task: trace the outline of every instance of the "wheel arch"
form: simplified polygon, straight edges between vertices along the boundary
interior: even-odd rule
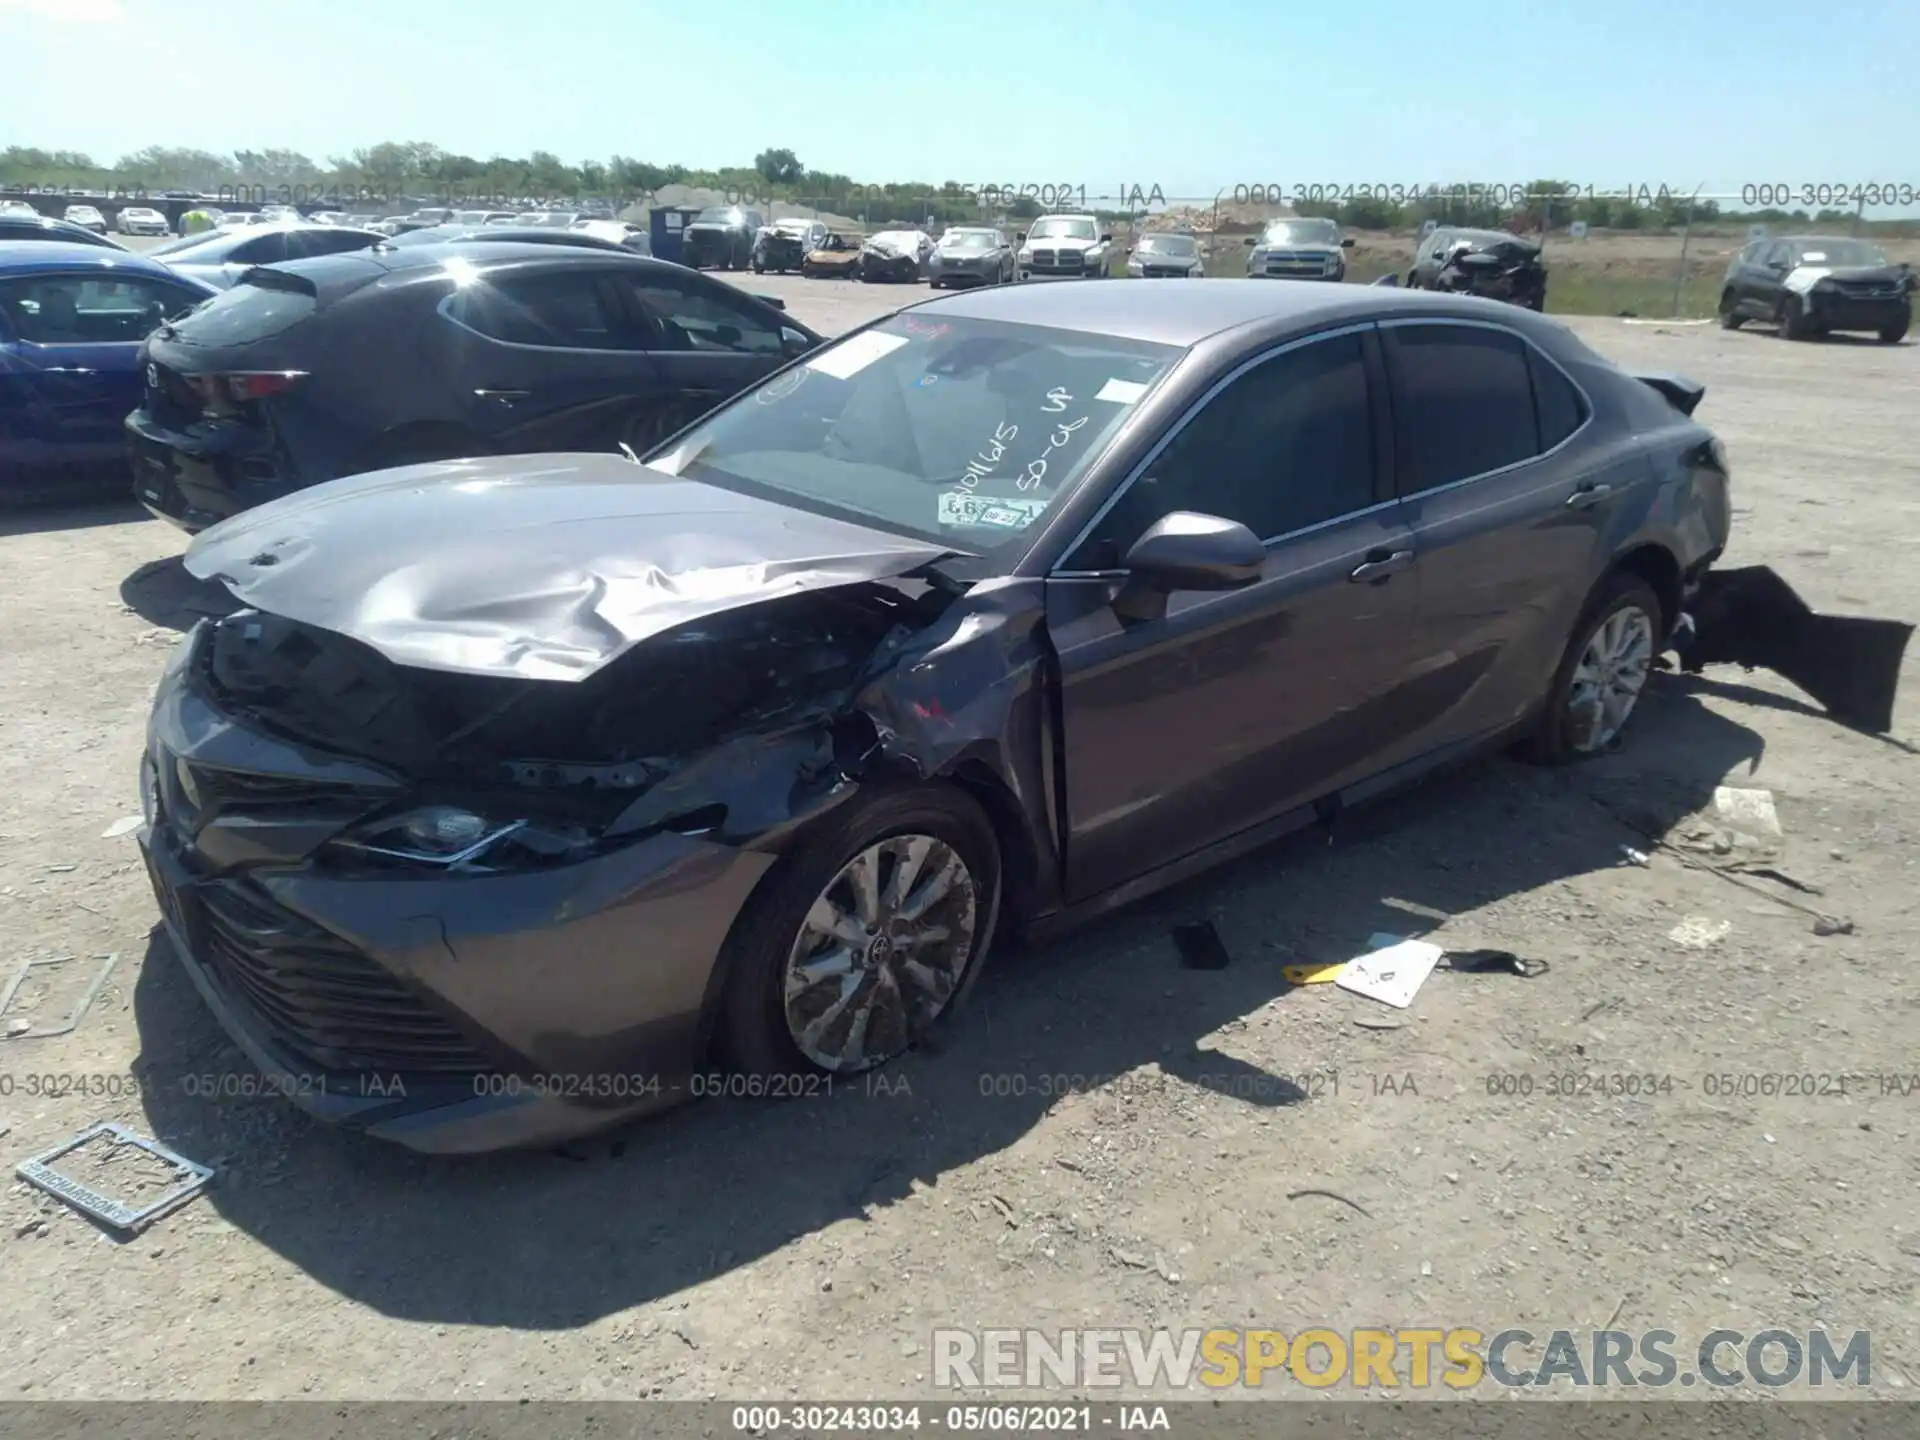
[[[366,448],[363,459],[366,469],[390,468],[396,462],[390,458],[414,449],[450,448],[476,455],[493,453],[493,448],[468,427],[449,421],[411,421],[393,426],[375,436]]]
[[[1678,619],[1684,596],[1682,567],[1670,548],[1656,542],[1644,542],[1630,548],[1618,556],[1600,585],[1614,573],[1628,573],[1643,579],[1652,588],[1662,607],[1662,642],[1670,636]]]

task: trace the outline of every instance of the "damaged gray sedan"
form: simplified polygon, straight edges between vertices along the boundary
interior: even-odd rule
[[[555,1141],[733,1083],[752,1094],[810,1094],[895,1057],[950,1017],[992,953],[1012,937],[1099,913],[1464,754],[1518,740],[1556,761],[1614,745],[1692,590],[1728,539],[1728,477],[1721,445],[1692,418],[1699,386],[1620,372],[1556,322],[1473,298],[1234,280],[1189,287],[1022,286],[980,290],[904,309],[786,367],[646,456],[524,455],[423,465],[336,480],[228,520],[193,542],[187,569],[223,582],[246,608],[191,632],[159,685],[143,768],[144,848],[167,927],[199,991],[250,1057],[313,1113],[425,1150],[455,1152]]]

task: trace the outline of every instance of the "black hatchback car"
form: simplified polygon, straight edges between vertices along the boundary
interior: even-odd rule
[[[680,266],[620,252],[570,246],[475,243],[364,251],[250,270],[219,300],[150,336],[142,360],[145,382],[142,405],[125,420],[137,496],[153,513],[191,531],[296,489],[366,470],[507,451],[645,449],[726,398],[822,342],[821,337],[762,300]]]
[[[144,849],[166,922],[199,990],[246,1051],[314,1112],[426,1150],[472,1150],[557,1139],[698,1093],[708,1065],[730,1064],[752,1094],[804,1094],[887,1061],[944,1021],[1005,935],[1096,914],[1449,760],[1520,737],[1548,760],[1603,751],[1618,739],[1695,585],[1729,538],[1729,480],[1720,443],[1691,416],[1702,390],[1676,377],[1629,377],[1551,320],[1479,300],[1378,288],[1220,280],[1197,286],[992,286],[901,310],[787,367],[635,462],[609,455],[503,457],[355,477],[233,519],[188,548],[188,572],[221,580],[248,609],[190,635],[158,688],[143,773]]]
[[[1865,240],[1843,237],[1794,236],[1756,240],[1737,253],[1724,278],[1718,311],[1723,328],[1736,329],[1750,319],[1773,323],[1783,338],[1803,339],[1833,332],[1857,331],[1875,334],[1882,343],[1898,343],[1909,330],[1915,279],[1909,266],[1892,262],[1880,248]]]

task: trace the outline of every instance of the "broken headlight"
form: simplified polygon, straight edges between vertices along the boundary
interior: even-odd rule
[[[455,805],[429,805],[372,820],[332,842],[334,848],[363,856],[446,869],[499,869],[562,860],[585,852],[594,843],[592,834],[579,826],[550,826],[525,818],[498,820]]]

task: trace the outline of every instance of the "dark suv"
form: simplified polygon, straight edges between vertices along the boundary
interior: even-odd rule
[[[1841,237],[1793,236],[1755,240],[1738,253],[1725,275],[1717,312],[1725,329],[1736,329],[1749,319],[1773,323],[1784,338],[1799,339],[1835,331],[1865,331],[1887,344],[1903,339],[1910,325],[1914,277],[1909,266],[1891,263],[1883,251],[1865,240]]]
[[[142,353],[143,403],[126,420],[137,497],[154,513],[191,531],[290,491],[366,470],[491,453],[646,449],[822,338],[760,299],[679,266],[629,254],[564,246],[501,244],[365,251],[250,270],[215,303],[151,335]]]

